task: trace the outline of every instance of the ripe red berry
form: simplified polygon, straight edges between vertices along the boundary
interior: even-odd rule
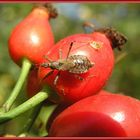
[[[43,63],[44,67],[40,67],[39,74],[39,78],[46,83],[56,90],[56,91],[64,101],[71,103],[72,103],[88,96],[90,96],[97,93],[105,84],[109,77],[112,71],[114,64],[114,57],[110,41],[103,33],[96,32],[93,34],[78,34],[67,37],[58,42],[57,44],[53,46],[51,50],[45,55],[53,61],[55,61],[61,60],[59,57],[60,50],[62,50],[62,59],[66,60],[67,57],[69,58],[68,62],[66,62],[63,66],[60,61],[59,62],[58,69],[53,70],[53,74],[49,74],[45,79],[45,76],[52,70],[49,68],[44,68],[46,64],[47,67],[48,60],[44,60],[44,62],[46,61],[47,63]],[[69,68],[69,66],[71,62],[75,64],[73,68]],[[56,77],[58,72],[59,72],[59,74],[57,82],[55,84]],[[69,56],[67,56],[68,54],[71,45],[72,43],[72,48],[71,48]],[[94,65],[90,66],[89,62]],[[62,70],[57,70],[60,68],[62,68]],[[79,54],[83,58],[79,57]],[[86,72],[83,70],[87,70]],[[66,69],[68,70],[63,70]]]
[[[50,129],[49,136],[58,137],[62,136],[73,137],[92,136],[99,137],[103,136],[103,137],[107,136],[114,137],[136,137],[140,136],[140,104],[139,100],[136,99],[128,96],[117,94],[112,94],[108,92],[104,91],[100,91],[102,92],[97,95],[91,96],[79,101],[66,109],[60,114],[56,117],[52,124]]]
[[[21,65],[21,62],[23,58],[26,58],[30,60],[31,62],[36,63],[40,63],[42,60],[42,58],[44,55],[51,47],[54,43],[54,39],[51,27],[49,21],[51,14],[50,14],[48,9],[42,6],[38,6],[38,7],[33,8],[33,10],[28,14],[26,18],[25,18],[18,24],[16,26],[13,30],[10,36],[9,41],[9,52],[13,60],[19,65]]]
[[[29,98],[33,96],[37,93],[42,89],[42,85],[39,83],[37,75],[38,71],[37,69],[34,69],[30,71],[28,76],[27,81],[26,87],[27,97],[29,97]]]
[[[65,103],[60,103],[62,104],[58,104],[56,108],[54,109],[47,122],[46,127],[46,129],[48,132],[55,118],[63,111],[65,110],[63,109],[66,109],[69,105]]]

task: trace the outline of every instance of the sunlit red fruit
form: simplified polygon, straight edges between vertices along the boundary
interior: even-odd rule
[[[9,41],[9,52],[12,59],[20,66],[23,59],[23,58],[27,58],[28,59],[32,62],[36,64],[41,62],[45,53],[49,50],[54,43],[54,39],[51,27],[49,22],[50,16],[50,14],[46,7],[40,6],[39,6],[34,8],[33,8],[31,12],[19,23],[16,26],[13,30],[10,36]]]
[[[48,119],[46,126],[46,129],[48,132],[54,120],[60,113],[66,109],[69,105],[65,103],[61,103],[57,105],[57,106],[52,113]]]
[[[120,44],[115,42],[116,40],[116,35],[111,38],[104,31],[98,30],[90,34],[78,34],[67,37],[61,40],[54,46],[54,40],[53,35],[49,21],[51,15],[46,7],[38,6],[31,11],[26,18],[21,21],[13,30],[9,39],[9,52],[13,60],[20,66],[22,61],[25,57],[37,66],[36,64],[41,64],[45,62],[50,62],[43,57],[46,56],[52,61],[58,61],[60,59],[60,49],[62,50],[62,59],[65,59],[70,56],[75,55],[81,55],[86,56],[89,61],[94,65],[87,70],[87,72],[80,73],[69,72],[69,70],[60,71],[55,69],[52,74],[46,77],[46,75],[53,69],[49,68],[45,68],[41,66],[37,69],[31,70],[28,76],[27,83],[27,91],[28,97],[32,97],[34,95],[42,89],[42,84],[45,85],[47,84],[60,96],[61,100],[64,104],[60,104],[50,119],[47,128],[49,131],[49,136],[81,136],[131,136],[135,137],[140,135],[140,102],[133,98],[127,96],[114,94],[109,93],[105,91],[100,91],[106,83],[111,74],[114,64],[114,57],[112,49],[118,47],[118,49],[122,49],[119,47],[126,42],[126,38],[121,36]],[[69,49],[72,42],[73,44],[72,49],[69,56],[68,55]],[[56,84],[54,82],[57,75],[58,77],[58,71],[60,73],[58,80]],[[53,94],[50,99],[53,103]],[[76,68],[80,71],[82,68]],[[68,106],[73,103],[75,103],[71,106]],[[54,102],[57,102],[57,98]]]
[[[41,84],[42,83],[39,83],[37,75],[38,74],[38,70],[36,69],[34,69],[30,71],[28,76],[26,85],[27,97],[31,97],[38,93],[40,90],[41,92],[42,87],[43,88]]]
[[[54,70],[54,72],[44,79],[44,77],[52,70],[49,68],[40,67],[38,75],[41,82],[42,80],[44,84],[49,84],[60,96],[62,100],[71,103],[75,102],[79,100],[88,96],[90,96],[97,93],[105,84],[111,74],[114,64],[114,56],[111,45],[110,41],[106,36],[105,34],[98,32],[96,32],[92,34],[78,34],[67,37],[61,40],[51,48],[51,50],[45,55],[53,61],[56,61],[61,58],[59,58],[59,52],[61,48],[62,50],[62,59],[66,59],[69,49],[71,43],[73,42],[73,46],[70,52],[70,56],[73,55],[82,55],[87,57],[91,63],[94,63],[94,66],[89,69],[86,73],[78,74],[71,73],[67,71],[61,71],[56,86],[54,83],[55,78],[58,72],[58,70]],[[48,62],[45,58],[43,62]],[[80,80],[79,77],[82,77],[83,80]]]
[[[91,96],[79,101],[66,109],[56,117],[52,124],[49,132],[49,136],[58,137],[62,136],[71,137],[87,137],[91,136],[96,137],[107,137],[105,136],[114,137],[135,137],[140,136],[140,104],[139,100],[136,99],[128,96],[117,94],[112,94],[106,91],[102,91],[97,95]]]

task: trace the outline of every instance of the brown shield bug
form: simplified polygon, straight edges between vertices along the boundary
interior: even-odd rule
[[[44,79],[50,75],[51,74],[52,74],[55,69],[59,71],[54,81],[54,85],[56,85],[58,79],[61,71],[67,71],[74,74],[79,74],[86,73],[92,66],[93,68],[94,63],[90,62],[90,61],[86,56],[82,55],[70,55],[70,52],[72,48],[73,44],[73,42],[71,42],[68,53],[67,52],[67,57],[64,59],[62,59],[62,51],[60,48],[59,53],[59,59],[56,61],[54,61],[50,60],[46,55],[45,58],[50,62],[48,63],[46,62],[41,64],[41,66],[47,68],[51,68],[52,70],[52,71],[49,72],[43,79]],[[79,78],[81,79],[80,75]]]

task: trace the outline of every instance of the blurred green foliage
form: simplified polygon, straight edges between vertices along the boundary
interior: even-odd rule
[[[97,27],[107,26],[111,26],[115,28],[119,31],[123,33],[128,39],[127,43],[121,52],[117,50],[114,51],[116,57],[125,53],[127,54],[120,62],[115,65],[114,70],[111,77],[108,82],[105,88],[109,91],[114,92],[121,93],[135,97],[140,99],[140,49],[139,45],[140,41],[139,39],[140,35],[140,4],[114,3],[106,3],[108,4],[103,3],[97,4],[99,3],[53,3],[58,10],[59,15],[56,19],[52,19],[51,23],[55,38],[56,42],[65,37],[76,33],[80,33],[84,32],[82,26],[83,22],[86,21],[92,22]],[[10,93],[17,79],[20,72],[20,68],[15,64],[13,62],[10,58],[8,51],[8,39],[12,30],[16,25],[18,23],[32,10],[33,4],[31,3],[20,3],[18,4],[14,3],[0,4],[0,5],[0,106],[6,100]],[[8,122],[10,123],[5,124],[0,127],[0,134],[7,132],[8,133],[16,134],[19,132],[19,128],[23,125],[26,120],[29,113],[21,116],[12,121]],[[25,90],[23,90],[15,105],[19,104],[28,98],[26,96]]]

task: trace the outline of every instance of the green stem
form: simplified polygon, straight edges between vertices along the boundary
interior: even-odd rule
[[[21,73],[17,82],[11,94],[10,95],[10,96],[3,106],[3,108],[4,108],[6,112],[10,110],[10,109],[17,97],[25,81],[31,67],[31,62],[29,60],[25,59],[23,59],[23,61]]]
[[[22,104],[17,107],[13,109],[8,112],[1,114],[0,115],[0,124],[8,121],[14,118],[30,109],[34,107],[43,101],[48,98],[48,94],[45,92],[40,92],[34,96]]]
[[[28,134],[33,125],[41,110],[43,103],[44,102],[41,103],[33,109],[33,110],[28,120],[27,121],[27,122],[24,126],[23,131],[22,129],[23,132],[19,135],[24,135],[22,134],[27,135]]]

